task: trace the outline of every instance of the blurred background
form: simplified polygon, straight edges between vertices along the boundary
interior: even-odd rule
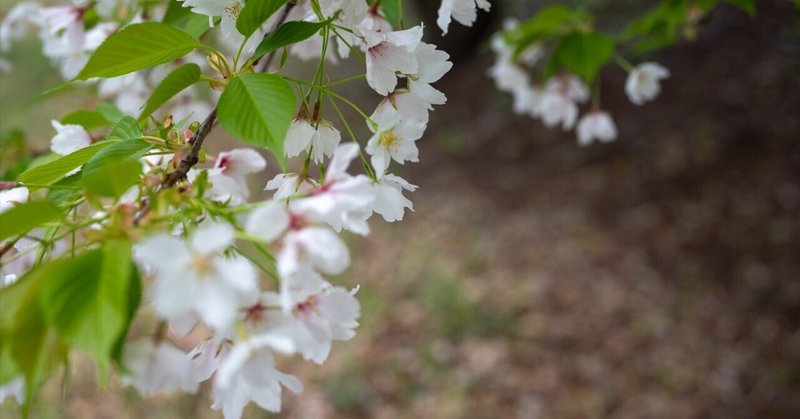
[[[620,128],[617,142],[580,147],[572,134],[544,128],[539,121],[511,115],[511,97],[496,90],[485,72],[493,60],[485,42],[508,15],[526,19],[547,1],[497,1],[472,29],[451,26],[451,34],[441,41],[432,14],[439,2],[405,3],[426,19],[430,39],[452,54],[456,67],[436,86],[448,95],[448,105],[435,109],[425,138],[419,142],[421,163],[398,168],[398,173],[421,188],[410,196],[416,210],[396,225],[373,219],[370,237],[349,237],[355,263],[337,283],[361,286],[362,325],[353,341],[335,344],[330,360],[321,367],[293,359],[281,360],[283,369],[300,377],[307,387],[302,396],[284,392],[284,412],[275,416],[249,406],[246,418],[800,418],[800,15],[790,0],[759,1],[756,18],[729,6],[720,6],[702,25],[697,38],[635,61],[656,60],[672,71],[658,100],[640,108],[629,103],[623,91],[626,73],[616,68],[603,71],[603,103]],[[45,388],[35,410],[42,418],[214,418],[207,386],[197,394],[143,399],[113,378],[99,390],[93,365],[79,356],[73,360],[68,387],[56,376]],[[73,91],[30,105],[36,92],[59,81],[33,39],[13,49],[14,72],[0,75],[0,130],[24,129],[29,145],[44,151],[52,134],[48,121],[86,103],[88,96]],[[585,5],[611,28],[655,2],[598,0],[567,3]],[[367,108],[377,100],[364,86],[350,92]],[[208,142],[215,151],[235,146],[218,131]],[[0,408],[0,417],[17,417],[17,407],[10,401]]]

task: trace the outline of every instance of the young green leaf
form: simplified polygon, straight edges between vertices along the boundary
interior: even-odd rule
[[[182,26],[182,30],[193,37],[193,38],[198,39],[213,26],[210,26],[208,16],[192,13],[190,17],[186,21],[184,25]],[[215,24],[219,23],[219,17],[214,19]]]
[[[395,27],[399,27],[402,20],[403,15],[402,4],[402,0],[382,0],[379,5],[387,21]]]
[[[142,111],[139,117],[139,121],[142,121],[170,99],[188,87],[200,80],[201,74],[200,68],[197,64],[191,63],[187,63],[174,70],[163,79],[155,89],[150,97],[146,102]]]
[[[532,18],[522,23],[518,26],[510,31],[506,32],[505,36],[509,43],[516,45],[518,49],[523,50],[532,43],[541,41],[546,38],[562,34],[570,28],[569,23],[576,19],[575,13],[568,7],[557,5],[544,7]]]
[[[315,22],[294,21],[285,23],[279,27],[263,40],[257,47],[253,56],[253,60],[267,53],[271,52],[288,45],[302,41],[312,36],[328,24],[328,22]]]
[[[574,33],[562,39],[554,53],[554,58],[559,63],[574,73],[582,77],[587,83],[591,84],[596,74],[613,56],[615,48],[613,39],[609,37],[596,32],[587,32],[583,33]]]
[[[82,168],[81,173],[81,177],[89,177],[102,168],[106,163],[118,163],[124,161],[137,161],[153,148],[153,145],[140,138],[136,138],[130,140],[122,141],[112,144],[94,155]]]
[[[82,174],[80,183],[87,192],[98,195],[118,198],[128,191],[131,187],[139,182],[142,170],[142,164],[137,160],[105,160],[95,169],[90,173],[86,175]]]
[[[84,129],[89,130],[107,126],[110,124],[104,117],[94,110],[87,110],[81,109],[70,113],[63,117],[61,121],[62,124],[68,124],[81,125]]]
[[[29,407],[36,389],[44,380],[50,374],[63,363],[67,355],[67,347],[58,337],[54,330],[47,325],[39,299],[41,287],[43,283],[60,274],[58,267],[48,264],[29,272],[13,286],[0,292],[0,299],[3,303],[3,311],[7,311],[11,318],[10,324],[0,335],[9,347],[4,344],[2,350],[13,363],[13,367],[25,377],[25,404],[23,414]],[[16,289],[20,291],[17,295],[12,295]],[[2,369],[8,368],[5,364]]]
[[[86,163],[93,155],[112,143],[109,141],[102,141],[76,151],[68,155],[59,157],[54,160],[31,168],[19,175],[18,181],[24,184],[37,185],[28,187],[33,188],[50,185],[61,179],[71,171]]]
[[[108,103],[102,103],[96,107],[96,111],[107,121],[111,124],[115,123],[125,116],[114,104]]]
[[[296,110],[296,99],[290,85],[278,75],[258,73],[241,74],[229,83],[220,97],[218,105],[218,117],[221,124],[228,133],[246,142],[262,146],[271,150],[279,161],[283,161],[283,143],[286,132]]]
[[[64,216],[64,211],[55,205],[52,201],[29,201],[15,206],[1,213],[0,214],[0,242],[6,239],[23,234],[34,228],[38,227],[46,223],[59,220]]]
[[[93,355],[101,366],[106,365],[112,356],[115,345],[126,332],[136,309],[132,304],[138,305],[138,298],[131,298],[131,292],[138,293],[140,289],[138,272],[131,260],[131,245],[123,241],[107,243],[104,247],[67,260],[55,262],[59,271],[43,283],[40,296],[42,310],[46,321],[66,343],[76,348],[84,350]]]
[[[79,172],[62,179],[51,186],[51,187],[47,192],[46,199],[54,203],[60,207],[62,207],[68,204],[80,195],[80,190],[79,183],[81,176],[80,172]]]
[[[172,61],[185,55],[195,48],[203,46],[190,35],[170,25],[154,22],[146,22],[130,25],[109,36],[92,55],[76,79],[85,80],[94,77],[113,77],[148,68]]]
[[[137,122],[133,117],[125,116],[117,121],[113,126],[106,137],[107,140],[112,141],[123,141],[140,138],[142,137],[143,133]]]
[[[236,21],[236,27],[238,31],[246,37],[250,36],[271,16],[289,0],[248,0],[244,7],[241,11]]]

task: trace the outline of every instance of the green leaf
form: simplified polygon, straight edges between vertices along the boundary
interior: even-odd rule
[[[93,156],[83,167],[81,171],[81,177],[87,177],[91,176],[96,172],[102,169],[102,166],[108,163],[114,164],[125,161],[137,161],[143,157],[147,152],[153,148],[153,145],[140,138],[130,140],[120,141],[105,148]]]
[[[118,161],[110,160],[106,160],[90,173],[86,175],[81,176],[81,184],[87,192],[98,195],[118,198],[140,181],[142,170],[142,164],[137,160],[124,160]]]
[[[210,28],[208,16],[193,13],[190,8],[184,7],[181,0],[170,0],[162,22],[171,25],[180,29],[187,33],[196,39],[206,32]]]
[[[132,270],[127,295],[128,299],[127,304],[127,316],[128,320],[124,329],[120,334],[112,349],[111,358],[117,365],[122,366],[123,362],[124,348],[125,341],[133,319],[137,310],[140,305],[142,296],[142,286],[139,274],[135,264],[131,264]]]
[[[92,55],[86,65],[76,79],[84,80],[94,77],[111,77],[123,75],[132,72],[153,67],[159,64],[170,62],[185,55],[192,50],[202,46],[198,41],[188,34],[170,25],[154,22],[132,24],[109,36]]]
[[[237,30],[246,37],[250,36],[271,16],[289,0],[248,0],[239,14],[236,23]]]
[[[68,204],[76,198],[80,193],[80,189],[78,185],[81,175],[79,172],[62,179],[54,184],[52,186],[47,192],[46,199],[54,203],[60,207],[62,207]]]
[[[44,380],[49,375],[66,360],[67,347],[58,337],[54,330],[48,326],[43,314],[39,298],[42,285],[53,277],[59,274],[58,266],[52,266],[48,263],[30,271],[12,285],[0,290],[0,364],[0,384],[7,382],[10,378],[21,375],[25,378],[25,404],[23,408],[23,418],[27,414],[36,389]]]
[[[75,258],[51,263],[58,270],[41,285],[40,300],[44,316],[47,322],[65,342],[76,348],[84,350],[93,355],[101,366],[107,364],[119,339],[125,334],[138,304],[139,298],[130,293],[140,293],[139,276],[135,266],[131,260],[131,247],[129,243],[122,241],[108,243],[102,248],[86,253]]]
[[[403,15],[402,4],[402,0],[382,0],[379,5],[387,21],[391,23],[395,27],[399,27],[401,23]]]
[[[591,84],[596,74],[613,56],[615,47],[613,39],[609,37],[596,32],[586,32],[584,33],[574,33],[562,39],[554,53],[554,59],[574,73],[580,76],[589,84]]]
[[[23,234],[32,229],[48,222],[59,220],[64,216],[64,212],[53,203],[45,200],[46,201],[29,201],[13,207],[1,213],[0,214],[0,241]]]
[[[200,68],[197,64],[191,63],[187,63],[174,70],[165,77],[154,90],[150,97],[146,102],[138,120],[142,121],[170,99],[188,87],[200,80],[201,74]]]
[[[71,171],[86,163],[92,156],[112,143],[108,141],[102,141],[76,151],[68,155],[59,157],[54,160],[31,168],[20,174],[18,181],[22,183],[37,186],[28,186],[31,188],[50,185],[61,179]]]
[[[543,7],[538,13],[528,20],[511,30],[506,32],[505,37],[510,44],[515,45],[517,51],[521,51],[528,47],[532,43],[542,41],[547,38],[563,34],[571,30],[571,22],[575,21],[578,17],[569,7],[555,5],[551,6]]]
[[[110,141],[122,141],[141,138],[143,134],[142,131],[134,117],[126,116],[115,123],[105,138]]]
[[[74,124],[83,126],[87,130],[110,126],[124,116],[115,106],[109,103],[102,103],[92,110],[83,109],[71,112],[62,118],[61,124]]]
[[[103,103],[97,106],[96,111],[107,121],[112,124],[113,124],[125,116],[117,107],[112,104],[108,103]]]
[[[260,57],[267,53],[274,51],[288,45],[302,41],[312,36],[328,24],[328,21],[322,22],[315,22],[294,21],[285,23],[279,27],[263,40],[257,47],[253,56],[253,59]]]
[[[180,28],[192,14],[191,9],[187,7],[183,7],[183,4],[181,0],[169,0],[168,2],[167,9],[162,20],[163,23],[175,26]]]
[[[218,117],[221,124],[228,133],[246,142],[262,146],[272,151],[279,161],[283,162],[283,144],[288,127],[296,111],[296,99],[290,85],[278,75],[258,73],[248,73],[235,78],[227,85],[219,100],[218,107]]]
[[[189,18],[183,26],[183,30],[190,35],[196,39],[198,39],[213,26],[210,26],[208,16],[192,13]],[[214,19],[215,24],[218,24],[219,18]]]
[[[109,122],[100,113],[95,110],[78,110],[70,113],[63,117],[61,121],[62,124],[68,124],[79,125],[88,130],[104,127],[109,125]]]

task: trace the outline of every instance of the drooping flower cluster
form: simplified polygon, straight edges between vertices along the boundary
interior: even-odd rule
[[[599,97],[594,97],[588,112],[579,119],[579,105],[589,102],[590,98],[589,89],[581,78],[565,71],[555,75],[543,82],[531,80],[531,69],[545,65],[546,50],[542,44],[536,43],[530,44],[521,51],[517,51],[515,46],[509,43],[502,32],[492,39],[491,46],[496,55],[496,61],[489,71],[489,75],[495,82],[498,89],[513,94],[513,111],[520,115],[527,115],[541,120],[547,128],[560,127],[567,132],[575,128],[579,144],[584,146],[596,141],[607,143],[615,140],[617,136],[617,128],[609,113],[599,107]],[[644,63],[630,69],[624,90],[633,104],[641,105],[656,98],[660,91],[660,81],[669,76],[669,71],[657,63]],[[514,30],[519,24],[515,21],[507,21],[505,27],[505,31]]]

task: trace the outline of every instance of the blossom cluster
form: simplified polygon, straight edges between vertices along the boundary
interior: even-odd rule
[[[73,5],[46,6],[27,1],[16,4],[0,23],[0,73],[13,71],[12,64],[5,56],[9,54],[13,41],[23,38],[31,31],[36,32],[42,45],[42,52],[58,69],[61,76],[66,80],[74,79],[86,64],[94,51],[112,34],[126,24],[146,21],[143,9],[133,12],[132,4],[123,0],[78,0]],[[99,98],[112,102],[124,114],[135,114],[139,112],[155,86],[176,66],[185,62],[191,62],[207,68],[206,60],[199,54],[192,53],[170,65],[107,79],[92,79],[86,83],[96,85]],[[203,98],[193,89],[188,89],[172,100],[166,109],[177,121],[191,116],[202,118],[212,110],[208,101],[217,95],[211,91]],[[163,18],[166,8],[160,7],[150,12],[156,14],[156,19]]]
[[[498,89],[510,93],[513,97],[513,109],[515,113],[540,119],[547,128],[561,127],[565,131],[576,129],[578,143],[585,146],[595,141],[606,143],[617,139],[617,128],[610,114],[599,106],[599,97],[591,97],[589,88],[581,78],[567,71],[563,71],[543,81],[532,78],[533,69],[545,65],[546,49],[541,43],[533,43],[520,52],[516,51],[515,46],[509,43],[501,31],[492,39],[491,47],[496,55],[495,64],[489,69],[489,75],[495,82]],[[629,72],[625,87],[625,91],[630,101],[636,105],[641,105],[656,98],[661,90],[660,84],[661,80],[669,77],[669,71],[659,64],[652,62],[645,62],[633,67],[623,63]],[[579,105],[588,103],[592,99],[589,111],[579,119]],[[506,31],[514,29],[519,23],[510,20],[505,26]]]
[[[221,410],[227,419],[240,417],[249,401],[269,411],[280,411],[282,387],[298,393],[304,388],[298,378],[276,369],[276,355],[296,354],[319,365],[328,359],[334,341],[353,339],[360,315],[357,291],[334,284],[330,278],[345,272],[353,259],[340,233],[369,234],[368,221],[375,213],[388,222],[400,221],[413,206],[405,194],[418,188],[393,172],[393,163],[419,162],[418,140],[422,138],[434,106],[446,103],[446,95],[432,86],[452,68],[448,54],[423,41],[423,25],[395,29],[378,6],[359,0],[302,0],[284,5],[249,38],[237,32],[236,23],[245,2],[241,0],[182,0],[182,6],[208,18],[209,26],[219,26],[218,40],[234,54],[254,54],[258,41],[285,22],[328,22],[327,28],[287,48],[289,54],[303,60],[320,59],[319,69],[310,84],[294,79],[302,101],[282,140],[283,156],[303,163],[296,170],[276,174],[263,186],[273,197],[252,203],[249,185],[252,177],[267,170],[267,161],[256,149],[238,148],[213,155],[203,153],[207,166],[188,169],[176,198],[154,216],[144,209],[161,191],[159,180],[178,168],[199,129],[199,122],[212,108],[191,91],[182,94],[167,107],[169,117],[141,136],[153,149],[140,157],[140,181],[115,199],[78,200],[71,209],[76,227],[68,234],[55,235],[39,227],[4,245],[10,257],[1,264],[2,288],[16,282],[37,265],[98,244],[104,235],[134,237],[133,258],[144,276],[146,309],[159,320],[156,333],[126,343],[121,376],[145,396],[172,391],[195,392],[201,382],[211,381],[214,409]],[[31,3],[19,3],[0,24],[0,54],[7,54],[10,42],[36,27],[45,50],[67,80],[75,77],[101,43],[123,26],[147,19],[127,1],[99,0],[76,5],[44,7]],[[91,79],[101,97],[113,101],[123,114],[137,114],[154,86],[174,65],[189,61],[219,74],[207,80],[213,89],[230,81],[217,55],[206,57],[190,55],[167,65],[108,79]],[[337,63],[354,54],[363,58],[365,72],[346,81],[361,80],[382,97],[369,114],[325,84],[324,63]],[[92,146],[97,140],[86,126],[52,120],[54,131],[50,149],[55,157],[68,156]],[[478,8],[489,10],[487,0],[443,0],[437,24],[446,32],[451,19],[471,26]],[[4,181],[0,187],[0,214],[33,199],[39,192],[22,184]],[[361,115],[371,135],[361,144],[336,103],[349,105]],[[22,401],[26,387],[22,376],[0,385],[0,401],[10,394]],[[328,115],[333,109],[353,141],[344,141],[335,121]],[[158,7],[148,10],[148,18],[161,19],[165,11]],[[364,173],[350,172],[355,159]],[[100,18],[87,19],[89,9]],[[242,247],[256,249],[257,258]],[[199,342],[190,336],[204,335]]]

